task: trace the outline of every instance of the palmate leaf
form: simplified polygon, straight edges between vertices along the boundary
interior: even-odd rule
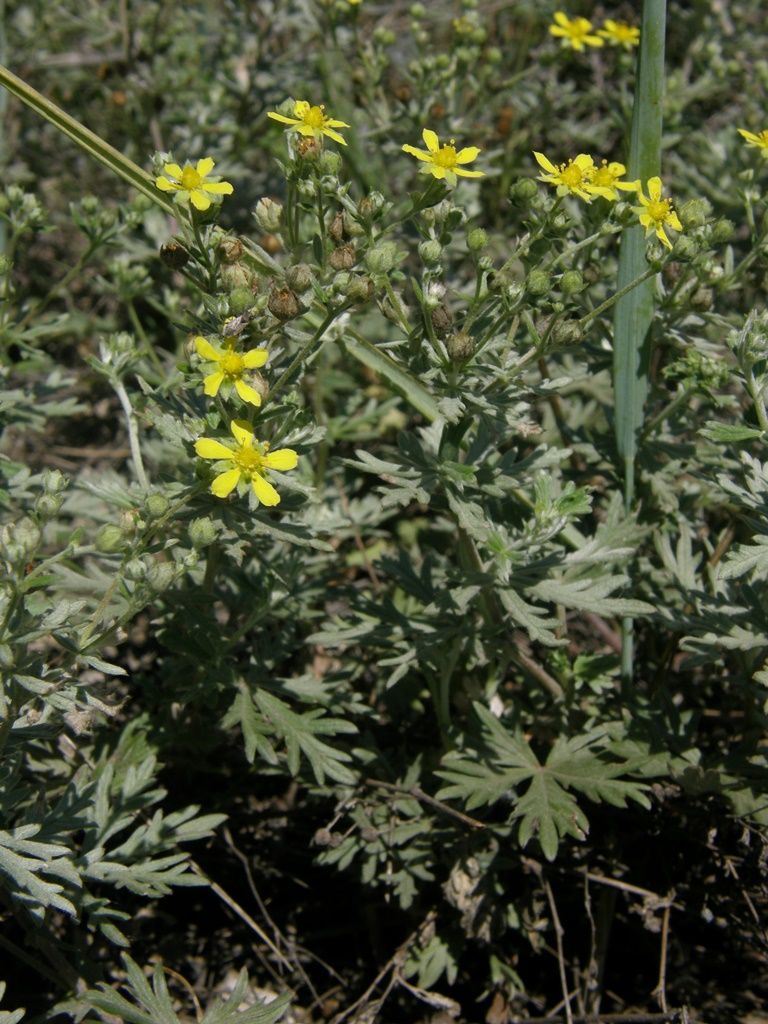
[[[138,965],[125,953],[122,958],[126,969],[126,979],[125,986],[129,993],[130,999],[103,983],[99,983],[99,988],[86,990],[79,997],[79,1001],[103,1013],[113,1015],[133,1024],[179,1024],[179,1018],[174,1010],[173,1001],[168,991],[162,967],[157,965],[154,970],[151,986]],[[289,995],[282,996],[267,1004],[257,1004],[239,1012],[238,1008],[247,992],[248,974],[243,969],[227,1001],[217,998],[202,1018],[199,1024],[274,1024],[283,1014],[287,1008]]]
[[[604,801],[622,808],[630,798],[646,807],[650,806],[644,784],[619,778],[629,770],[627,763],[609,763],[605,748],[609,740],[607,729],[599,727],[577,737],[560,737],[553,746],[544,764],[539,761],[518,726],[511,727],[493,716],[483,705],[475,704],[475,711],[480,722],[481,746],[479,751],[467,750],[452,752],[443,759],[444,769],[435,773],[448,782],[437,794],[440,799],[462,799],[467,811],[505,798],[514,805],[509,821],[519,821],[519,840],[523,847],[536,835],[548,860],[555,858],[560,840],[566,835],[583,840],[590,824],[571,790],[577,790],[595,802]],[[528,779],[530,784],[521,796],[515,790]]]

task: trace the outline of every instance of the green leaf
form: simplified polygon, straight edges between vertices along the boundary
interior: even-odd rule
[[[282,738],[286,745],[289,771],[296,776],[299,771],[301,753],[309,760],[318,784],[324,784],[326,775],[338,782],[352,784],[356,782],[356,775],[343,764],[352,760],[351,755],[336,749],[317,739],[317,735],[335,735],[341,733],[357,733],[357,726],[344,720],[326,717],[323,709],[317,709],[301,714],[294,712],[280,699],[264,690],[258,690],[254,696],[254,700],[270,723],[275,733]]]
[[[469,749],[450,753],[442,760],[446,768],[435,773],[448,782],[437,794],[440,799],[462,799],[468,811],[504,798],[514,805],[508,821],[519,821],[519,840],[523,847],[536,835],[547,859],[554,860],[560,840],[567,834],[582,841],[589,828],[588,820],[571,790],[576,790],[595,802],[604,801],[623,808],[629,798],[649,808],[645,784],[618,778],[629,770],[625,763],[611,763],[606,748],[608,738],[606,729],[601,727],[571,738],[560,737],[550,751],[545,764],[540,762],[526,740],[519,726],[510,726],[496,718],[483,705],[475,704],[474,709],[480,722],[482,747],[479,751]],[[522,795],[517,795],[516,789],[530,779],[530,784]]]

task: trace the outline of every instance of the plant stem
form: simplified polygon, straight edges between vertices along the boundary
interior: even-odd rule
[[[135,472],[140,486],[145,493],[149,493],[150,485],[143,465],[138,432],[138,425],[136,417],[126,390],[121,379],[116,377],[111,381],[122,407],[126,418],[129,440]]]

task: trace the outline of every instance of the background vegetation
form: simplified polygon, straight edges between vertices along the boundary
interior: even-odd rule
[[[58,1016],[219,1024],[247,1004],[245,1024],[284,1020],[559,1019],[643,1011],[729,1022],[766,1006],[765,898],[768,473],[761,457],[766,433],[766,147],[748,146],[736,128],[764,132],[768,75],[762,10],[750,3],[669,2],[660,176],[682,222],[671,248],[641,239],[653,310],[645,398],[629,492],[617,427],[631,400],[613,362],[620,237],[637,224],[635,196],[582,202],[542,184],[535,151],[558,165],[582,153],[628,164],[637,50],[611,45],[574,50],[549,33],[557,3],[204,2],[191,4],[5,2],[1,63],[148,173],[210,156],[235,191],[200,215],[137,192],[13,96],[3,93],[0,314],[2,390],[0,652],[0,1024]],[[215,471],[194,449],[202,436],[228,441],[233,416],[250,422],[260,439],[300,454],[297,470],[274,475],[280,505],[210,494]],[[258,410],[226,391],[206,396],[197,337],[268,350],[269,362],[249,380],[262,396]],[[423,128],[481,152],[454,190],[423,174],[403,145],[422,147]],[[302,152],[269,113],[291,114],[296,99],[324,105],[344,136]],[[640,22],[635,8],[578,2],[567,15]]]

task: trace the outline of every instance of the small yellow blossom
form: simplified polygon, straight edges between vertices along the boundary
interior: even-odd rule
[[[647,181],[648,198],[643,194],[641,182],[637,182],[637,193],[641,206],[631,208],[639,217],[640,222],[646,229],[646,237],[655,232],[660,242],[671,250],[672,245],[664,229],[666,224],[676,231],[682,231],[682,226],[672,206],[672,201],[661,197],[662,188],[661,181],[657,175]]]
[[[466,35],[470,35],[474,32],[476,27],[470,19],[464,16],[453,20],[452,25],[455,33],[459,36]]]
[[[220,442],[209,438],[201,438],[194,444],[198,456],[225,464],[219,474],[212,482],[211,491],[217,497],[227,497],[241,482],[246,485],[250,483],[259,502],[266,506],[276,506],[280,501],[280,496],[265,476],[268,471],[287,471],[295,468],[298,461],[298,453],[288,448],[269,453],[269,444],[256,439],[249,424],[238,419],[231,422],[231,430],[237,445],[233,449]]]
[[[768,150],[768,130],[764,130],[756,134],[750,132],[744,129],[737,129],[746,141],[748,145],[757,147],[763,151]]]
[[[628,51],[639,44],[640,36],[640,29],[625,22],[617,22],[610,19],[605,19],[603,28],[599,30],[597,34],[613,46],[621,46]]]
[[[549,26],[549,33],[554,36],[562,38],[561,46],[570,47],[578,51],[582,51],[586,45],[598,47],[603,47],[603,39],[598,35],[593,34],[593,25],[587,18],[579,17],[570,20],[564,12],[555,12],[554,19],[557,24]]]
[[[615,188],[592,183],[596,172],[592,157],[586,154],[579,154],[566,164],[554,165],[541,153],[534,152],[534,156],[539,164],[547,173],[539,176],[538,180],[557,187],[558,196],[576,195],[589,203],[596,194],[610,199],[615,197]]]
[[[241,399],[257,407],[261,405],[261,398],[258,392],[243,380],[245,371],[263,366],[268,358],[268,350],[256,348],[241,354],[235,351],[234,339],[229,339],[224,349],[216,347],[199,335],[194,340],[196,351],[201,358],[214,367],[213,372],[204,377],[204,392],[214,398],[223,383],[234,387]]]
[[[333,129],[351,127],[344,122],[327,117],[323,112],[323,106],[312,106],[306,101],[296,101],[293,108],[294,118],[290,118],[275,112],[269,112],[268,116],[273,119],[289,125],[288,132],[293,131],[305,136],[311,136],[319,142],[324,135],[343,145],[347,144],[341,135]]]
[[[619,189],[635,189],[636,183],[625,182],[621,180],[626,171],[626,166],[618,162],[607,162],[604,158],[600,167],[595,167],[592,179],[592,185],[606,188],[610,190],[612,199],[619,199]]]
[[[186,205],[189,201],[200,212],[206,211],[211,205],[210,195],[227,195],[233,193],[233,186],[228,182],[216,178],[206,181],[215,164],[211,158],[205,158],[198,161],[195,168],[187,161],[183,167],[174,163],[165,164],[163,168],[167,177],[161,176],[155,179],[156,188],[164,192],[174,192],[173,201],[181,205]]]
[[[475,147],[468,147],[456,152],[453,138],[448,145],[440,146],[436,132],[424,128],[422,135],[427,151],[420,150],[408,144],[401,146],[404,151],[426,163],[419,171],[423,173],[430,173],[436,178],[445,180],[453,187],[457,182],[457,175],[464,177],[481,177],[485,172],[465,170],[461,165],[473,162],[481,151]]]

